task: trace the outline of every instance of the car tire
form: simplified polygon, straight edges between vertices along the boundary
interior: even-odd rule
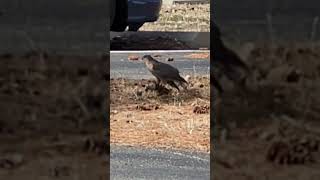
[[[111,25],[111,31],[121,32],[125,30],[127,26],[128,12],[128,7],[127,0],[116,0],[115,14],[114,19]]]
[[[144,23],[131,23],[133,24],[129,24],[129,28],[128,31],[137,31],[142,27]]]

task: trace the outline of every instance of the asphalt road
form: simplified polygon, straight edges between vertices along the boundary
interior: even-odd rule
[[[150,149],[127,147],[111,146],[110,171],[111,172],[110,177],[111,180],[145,180],[143,179],[150,180],[156,179],[165,180],[206,180],[210,180],[210,155],[203,153],[182,152],[174,151],[169,151]]]
[[[139,51],[135,52],[111,52],[110,57],[110,74],[111,78],[119,78],[142,79],[148,79],[153,77],[151,73],[147,70],[144,64],[141,60],[133,61],[128,60],[128,55],[137,55],[140,57],[145,54],[149,54],[154,55],[154,54],[161,55],[161,57],[156,57],[156,59],[174,66],[179,69],[181,75],[210,75],[210,70],[209,68],[210,64],[209,59],[193,59],[187,58],[184,56],[192,53],[188,52],[166,51],[161,52],[161,51]],[[169,57],[173,57],[175,61],[168,62],[165,60]],[[201,51],[196,51],[199,52]]]

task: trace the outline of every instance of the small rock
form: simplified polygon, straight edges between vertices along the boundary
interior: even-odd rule
[[[128,60],[132,60],[131,61],[135,60],[139,60],[139,56],[131,55],[129,57],[128,55]]]
[[[18,153],[14,153],[14,154],[7,155],[6,157],[0,158],[0,168],[9,169],[15,168],[16,167],[22,164],[24,160],[24,156],[23,155]]]
[[[206,114],[210,112],[210,107],[207,105],[201,106],[197,105],[199,106],[195,106],[193,109],[193,113],[198,114]]]
[[[168,59],[167,57],[167,61],[174,61],[174,58],[173,57],[169,57]]]
[[[134,121],[130,120],[125,121],[129,124],[130,124]]]

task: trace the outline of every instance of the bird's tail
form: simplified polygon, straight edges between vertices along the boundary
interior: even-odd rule
[[[179,76],[178,79],[179,82],[184,84],[187,85],[188,85],[188,83],[183,77]]]
[[[180,85],[185,89],[187,89],[188,83],[183,77],[179,76],[176,81],[180,84],[178,85]]]

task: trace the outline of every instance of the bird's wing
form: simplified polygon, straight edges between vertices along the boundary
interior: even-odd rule
[[[213,58],[212,65],[215,66],[216,66],[223,71],[229,79],[238,81],[237,80],[239,77],[240,79],[244,76],[246,76],[250,74],[250,71],[248,67],[240,58],[236,53],[231,50],[227,48],[224,48],[219,51],[217,51],[213,52]]]
[[[151,63],[147,65],[147,68],[151,74],[155,76],[156,78],[161,79],[161,77],[159,77],[158,73],[159,69],[155,64]]]
[[[174,80],[179,76],[179,71],[174,67],[170,65],[163,63],[159,63],[158,65],[157,63],[157,67],[156,65],[153,70],[154,70],[155,73],[163,79]]]

